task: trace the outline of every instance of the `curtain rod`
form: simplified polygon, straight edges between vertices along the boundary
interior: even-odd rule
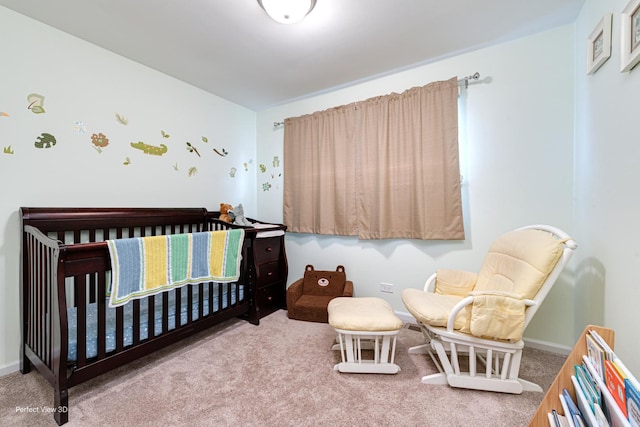
[[[481,77],[480,76],[479,72],[476,72],[473,74],[460,79],[458,79],[458,84],[463,83],[464,83],[465,87],[465,89],[467,89],[469,85],[469,81],[472,80],[477,80]]]
[[[458,84],[464,83],[465,89],[467,89],[469,85],[469,81],[472,80],[477,80],[481,77],[479,72],[475,72],[474,74],[467,76],[457,80]],[[273,126],[274,128],[285,125],[283,121],[280,122],[276,121],[277,122],[273,122]]]

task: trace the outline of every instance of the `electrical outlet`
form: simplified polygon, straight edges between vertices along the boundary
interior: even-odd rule
[[[393,293],[394,284],[384,283],[384,282],[380,284],[380,291],[386,293]]]

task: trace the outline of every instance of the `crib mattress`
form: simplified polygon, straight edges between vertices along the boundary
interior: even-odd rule
[[[213,305],[211,310],[209,306],[209,290],[206,286],[203,293],[203,316],[208,315],[228,306],[227,288],[231,288],[231,305],[244,299],[244,285],[239,286],[239,293],[237,297],[235,286],[229,286],[223,285],[222,304],[220,304],[219,297],[218,283],[214,283],[213,290]],[[91,358],[97,356],[98,342],[98,330],[97,303],[87,304],[86,345],[86,357]],[[68,361],[77,361],[77,307],[67,309],[69,342],[68,353]],[[116,349],[116,309],[108,307],[108,297],[105,301],[106,311],[106,351],[110,352]],[[133,343],[133,303],[130,302],[123,306],[124,344],[125,348]],[[148,298],[140,301],[140,341],[149,338],[148,317],[149,307]],[[155,298],[155,305],[152,309],[154,318],[154,328],[153,337],[162,334],[162,323],[163,311],[161,294]],[[167,291],[169,295],[168,322],[168,331],[176,328],[175,290]],[[181,294],[180,315],[180,325],[187,323],[188,304],[186,291]],[[192,287],[192,320],[199,319],[198,304],[198,290]]]

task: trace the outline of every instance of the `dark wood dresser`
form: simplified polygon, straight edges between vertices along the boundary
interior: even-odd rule
[[[246,235],[243,250],[243,266],[240,281],[250,285],[253,299],[251,313],[248,319],[253,323],[258,323],[260,318],[264,317],[280,309],[286,309],[286,286],[288,274],[288,267],[285,246],[285,238],[286,226],[282,224],[269,224],[250,218],[246,218],[255,226],[251,227],[223,223],[225,228],[244,228]],[[219,211],[209,211],[207,215],[212,225],[211,229],[220,229]]]
[[[277,310],[286,308],[286,284],[288,273],[288,268],[285,247],[285,236],[260,237],[259,232],[253,242],[253,255],[255,267],[256,303],[258,318],[261,318]]]

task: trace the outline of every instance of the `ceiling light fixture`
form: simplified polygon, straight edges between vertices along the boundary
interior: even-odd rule
[[[280,23],[287,24],[291,24],[299,22],[308,14],[312,11],[315,6],[317,0],[256,0],[260,6],[271,18]]]

